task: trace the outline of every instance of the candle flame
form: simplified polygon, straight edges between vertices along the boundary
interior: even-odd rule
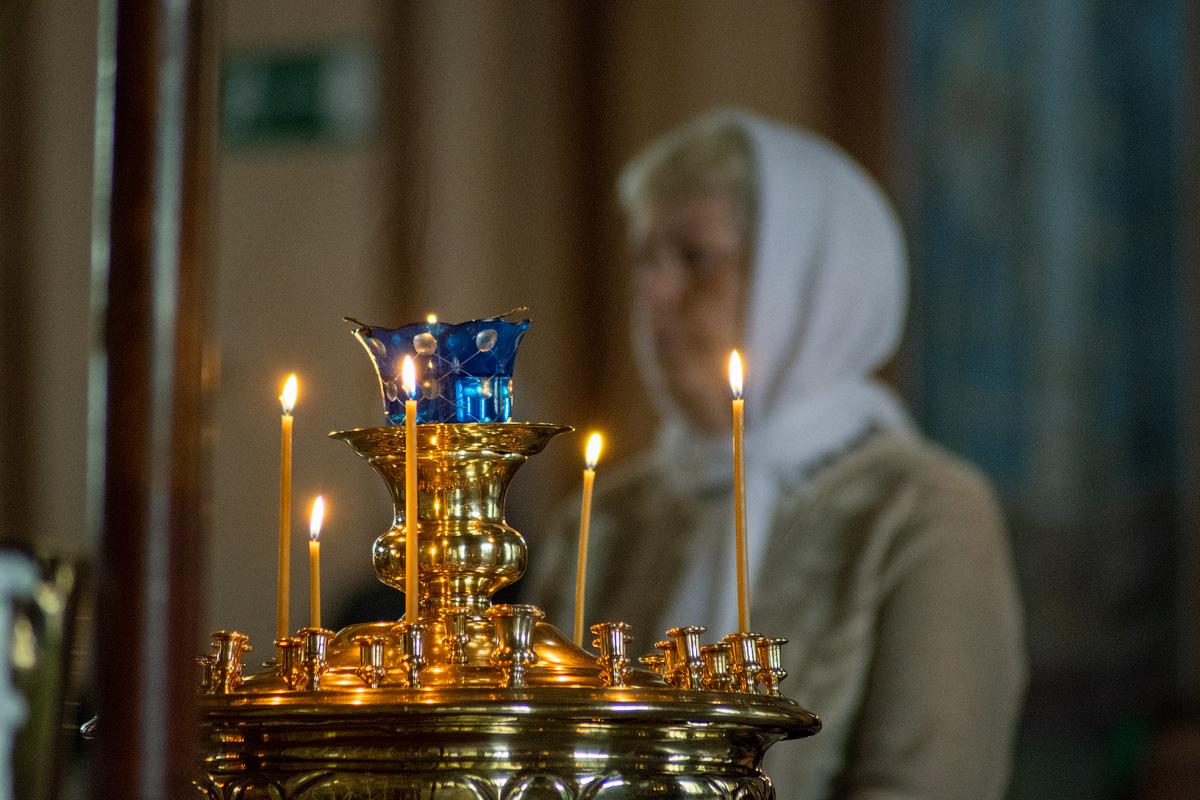
[[[437,324],[437,318],[436,314],[429,314],[427,318],[428,324]]]
[[[417,391],[415,369],[415,365],[411,356],[405,356],[402,368],[402,384],[405,392],[409,399],[415,399]]]
[[[589,440],[586,451],[586,465],[588,469],[595,469],[601,449],[601,436],[597,433],[593,433]]]
[[[313,503],[310,525],[310,540],[318,541],[322,525],[324,514],[324,503],[323,496],[318,496]]]
[[[287,380],[282,394],[280,398],[283,412],[286,415],[290,415],[294,407],[297,395],[297,379],[293,373]]]
[[[743,391],[743,372],[741,358],[735,349],[731,355],[729,365],[729,374],[731,387],[735,398],[741,398]]]

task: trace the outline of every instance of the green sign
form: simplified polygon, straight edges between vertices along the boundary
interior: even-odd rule
[[[359,142],[374,130],[378,101],[376,60],[373,53],[363,47],[340,47],[303,52],[233,53],[224,58],[222,81],[222,137],[227,146],[240,146],[300,142]]]

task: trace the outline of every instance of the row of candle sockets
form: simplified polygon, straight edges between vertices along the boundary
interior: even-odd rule
[[[732,633],[716,644],[700,645],[700,637],[706,629],[697,625],[669,629],[669,639],[656,643],[661,653],[642,657],[640,661],[672,687],[679,690],[756,693],[761,686],[768,696],[781,697],[780,684],[788,673],[781,667],[783,638],[768,638],[756,633]],[[537,665],[538,657],[532,645],[533,631],[543,613],[533,605],[511,604],[491,606],[484,614],[493,621],[494,639],[489,664],[500,671],[507,688],[526,688],[526,669]],[[421,689],[421,672],[427,664],[423,644],[426,625],[400,622],[387,632],[355,636],[352,641],[359,646],[360,663],[354,673],[369,689],[377,689],[389,672],[385,665],[388,644],[399,644],[403,688]],[[279,658],[275,671],[290,690],[321,691],[321,679],[328,668],[328,644],[336,635],[330,630],[305,628],[297,638],[286,638],[278,648]],[[201,690],[203,694],[230,694],[242,687],[242,657],[251,650],[246,635],[222,630],[212,635],[216,652],[199,660],[204,668]],[[592,625],[602,684],[607,687],[626,687],[631,668],[626,649],[632,638],[629,624],[622,621]],[[470,609],[458,608],[449,610],[442,618],[442,640],[451,665],[466,665]]]
[[[743,368],[739,353],[732,351],[729,363],[729,377],[733,398],[733,446],[735,473],[735,562],[739,632],[746,633],[750,627],[749,613],[745,494]],[[297,376],[291,375],[280,397],[282,407],[281,488],[279,540],[277,623],[277,647],[281,648],[289,637],[290,575],[289,562],[293,409],[297,398]],[[401,372],[404,390],[407,396],[405,422],[406,444],[406,619],[417,619],[418,570],[408,568],[419,560],[415,525],[417,470],[415,405],[417,380],[415,362],[406,355]],[[583,643],[585,584],[591,504],[596,467],[601,447],[600,434],[592,434],[586,449],[577,573],[574,643],[581,648]],[[321,628],[320,575],[320,533],[324,512],[324,498],[318,496],[314,502],[310,523],[310,629]]]

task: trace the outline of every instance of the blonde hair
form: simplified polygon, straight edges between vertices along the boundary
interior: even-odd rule
[[[727,191],[735,211],[737,224],[747,247],[754,241],[752,233],[757,215],[757,179],[752,144],[749,136],[736,117],[728,113],[717,112],[699,118],[659,138],[646,147],[626,165],[618,180],[618,199],[627,216],[632,219],[688,195],[708,191]]]

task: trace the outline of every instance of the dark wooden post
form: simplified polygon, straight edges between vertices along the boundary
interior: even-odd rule
[[[93,273],[95,324],[103,332],[90,380],[89,445],[103,455],[103,470],[90,470],[94,511],[101,524],[96,669],[100,721],[95,798],[174,798],[190,796],[196,756],[195,692],[199,618],[202,610],[204,556],[201,359],[205,262],[203,226],[212,127],[207,109],[209,65],[203,57],[206,3],[199,0],[108,0],[102,5],[99,44],[96,209]]]

